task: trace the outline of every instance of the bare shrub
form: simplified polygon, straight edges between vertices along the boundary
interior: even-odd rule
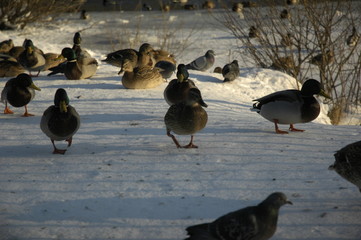
[[[29,23],[41,21],[45,19],[50,16],[54,17],[64,12],[76,11],[86,0],[0,0],[0,24],[2,25],[9,24],[20,28],[24,28]]]
[[[274,0],[268,0],[268,7],[259,7],[244,9],[244,19],[240,19],[239,15],[227,9],[223,15],[217,18],[240,42],[240,55],[244,62],[253,64],[262,67],[270,67],[288,73],[301,83],[306,79],[312,77],[320,80],[328,94],[333,98],[328,102],[330,109],[329,115],[333,124],[339,124],[343,114],[360,105],[360,70],[361,66],[360,49],[360,39],[358,38],[354,46],[348,46],[345,39],[351,34],[352,30],[361,19],[361,12],[356,10],[361,5],[352,5],[357,3],[348,0],[328,1],[318,1],[304,0],[298,5],[276,5]],[[256,38],[249,38],[249,32],[252,25],[259,33]],[[280,14],[286,10],[289,14],[289,18],[281,18]]]

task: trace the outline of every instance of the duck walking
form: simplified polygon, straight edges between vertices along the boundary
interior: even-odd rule
[[[304,130],[294,128],[293,124],[298,123],[305,123],[310,122],[317,118],[320,112],[320,105],[317,100],[313,95],[321,95],[327,98],[330,98],[324,91],[321,86],[320,82],[314,79],[309,79],[302,85],[301,91],[297,90],[285,90],[276,92],[254,100],[256,102],[251,110],[255,111],[268,120],[274,123],[276,133],[281,134],[287,134],[287,131],[283,131],[278,128],[278,124],[289,124],[290,126],[289,131],[298,131],[303,132]]]
[[[165,100],[170,106],[174,104],[179,103],[185,100],[187,96],[189,89],[193,88],[197,88],[195,84],[192,80],[188,79],[189,75],[189,74],[184,64],[179,64],[177,68],[177,74],[176,72],[177,79],[173,79],[173,80],[169,82],[168,86],[165,89],[163,94]]]
[[[1,93],[1,101],[5,103],[5,107],[4,114],[13,114],[13,111],[8,107],[8,103],[14,107],[25,107],[25,113],[21,116],[27,117],[35,115],[29,113],[27,108],[27,104],[34,98],[35,94],[35,90],[41,91],[41,89],[36,86],[33,82],[31,77],[27,73],[23,73],[14,78],[8,80],[4,88]]]
[[[72,139],[73,135],[77,132],[80,126],[80,117],[75,108],[69,105],[69,99],[67,93],[64,89],[60,88],[55,93],[54,101],[54,105],[47,108],[44,112],[40,123],[40,127],[44,134],[49,137],[53,145],[54,149],[53,154],[65,154],[66,149],[60,149],[56,148],[54,141],[64,141],[64,140],[68,142],[68,147],[70,147],[72,143]]]
[[[168,110],[164,118],[165,123],[166,127],[167,136],[171,137],[175,144],[179,148],[197,148],[199,147],[193,144],[193,135],[197,132],[201,130],[205,127],[208,120],[208,116],[206,111],[202,107],[207,107],[207,104],[203,101],[200,90],[196,88],[192,88],[188,90],[187,98],[183,102],[172,105]],[[181,146],[173,134],[171,134],[171,131],[177,134],[182,135],[191,135],[191,139],[188,145]]]
[[[281,192],[276,192],[269,195],[266,199],[256,206],[250,206],[227,214],[220,217],[213,222],[200,224],[188,227],[186,230],[189,236],[186,240],[237,240],[235,239],[244,240],[267,240],[271,238],[276,231],[279,213],[279,209],[286,204],[292,204],[292,202],[288,200],[285,194]]]

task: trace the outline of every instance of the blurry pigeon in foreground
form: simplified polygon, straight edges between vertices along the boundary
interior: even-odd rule
[[[329,170],[334,170],[341,176],[345,179],[354,184],[358,187],[361,193],[361,141],[359,141],[348,145],[338,151],[334,155],[335,159],[335,163],[329,167]]]
[[[188,69],[201,71],[205,71],[212,67],[215,61],[215,54],[213,50],[208,50],[204,56],[199,57],[190,63],[186,65],[187,70]]]
[[[235,80],[239,75],[240,73],[238,62],[239,61],[235,60],[230,63],[225,65],[222,69],[222,74],[224,78],[224,82],[227,82]]]
[[[277,226],[278,214],[280,207],[286,204],[292,204],[292,202],[288,201],[284,193],[276,192],[270,195],[262,202],[256,206],[247,207],[227,214],[210,223],[207,223],[191,226],[186,229],[189,236],[186,240],[261,240],[266,240],[270,238],[274,235]]]

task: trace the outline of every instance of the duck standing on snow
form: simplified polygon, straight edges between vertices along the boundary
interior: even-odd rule
[[[61,56],[67,59],[66,65],[64,69],[64,74],[68,80],[75,80],[91,78],[96,72],[98,67],[98,63],[95,58],[83,58],[79,60],[77,58],[75,53],[73,49],[69,48],[63,48]]]
[[[22,115],[25,117],[33,116],[33,114],[28,113],[27,104],[34,98],[35,94],[35,90],[41,91],[33,82],[31,77],[27,74],[23,73],[14,78],[8,80],[1,94],[1,101],[5,103],[5,107],[4,114],[13,114],[13,111],[11,111],[7,104],[8,103],[14,107],[25,107],[25,113]]]
[[[193,135],[197,132],[201,130],[205,127],[208,120],[208,116],[206,111],[202,107],[207,107],[207,104],[203,101],[200,90],[196,88],[192,88],[188,91],[186,99],[182,102],[172,105],[168,110],[164,118],[165,124],[166,126],[167,136],[171,137],[173,141],[178,148],[199,148],[193,144]],[[182,135],[191,135],[191,139],[188,145],[181,146],[173,134],[171,134],[171,130],[172,131],[177,134]]]
[[[54,149],[53,154],[64,154],[66,151],[66,149],[57,149],[55,145],[54,141],[64,141],[64,140],[68,142],[68,147],[70,147],[72,143],[72,136],[76,133],[80,126],[80,117],[75,108],[69,105],[69,99],[67,93],[64,89],[60,88],[55,92],[54,104],[46,109],[41,119],[40,127],[43,132],[49,137],[53,145]]]
[[[224,78],[224,82],[229,82],[234,80],[239,76],[240,72],[238,62],[239,61],[235,60],[230,63],[225,65],[222,69],[222,74]]]
[[[361,140],[348,145],[344,147],[338,151],[334,154],[335,159],[335,163],[329,167],[329,170],[334,170],[341,176],[348,181],[354,184],[358,187],[361,193]]]
[[[177,78],[170,81],[168,85],[165,89],[163,94],[165,100],[170,106],[174,104],[179,103],[185,100],[187,96],[189,89],[193,88],[197,88],[192,80],[188,79],[189,75],[189,74],[184,64],[179,64],[177,70],[177,75],[176,73]]]
[[[257,101],[251,110],[255,111],[268,120],[274,123],[276,133],[282,134],[286,134],[289,132],[279,130],[278,124],[290,124],[289,131],[299,131],[303,132],[304,130],[294,128],[293,124],[298,123],[305,123],[310,122],[317,118],[320,112],[320,105],[317,100],[313,95],[316,94],[321,95],[327,98],[331,98],[322,90],[320,82],[314,79],[309,79],[302,85],[301,91],[297,90],[285,90],[276,92],[252,101]]]
[[[212,67],[215,61],[215,54],[213,50],[208,50],[204,56],[199,57],[191,62],[192,63],[187,64],[186,67],[188,69],[202,71],[206,71]]]
[[[237,239],[242,240],[266,240],[271,238],[276,231],[279,213],[279,209],[286,204],[292,204],[292,202],[288,200],[285,194],[281,192],[276,192],[269,195],[266,199],[256,206],[250,206],[227,214],[220,217],[213,222],[200,224],[188,227],[186,230],[189,236],[186,240],[233,240]]]

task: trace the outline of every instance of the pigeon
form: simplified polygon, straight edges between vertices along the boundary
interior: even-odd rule
[[[348,145],[344,147],[338,151],[334,154],[335,159],[335,163],[329,167],[329,170],[334,170],[341,176],[345,179],[354,184],[358,187],[361,193],[361,140]]]
[[[325,97],[326,98],[330,98],[324,91],[320,83],[314,79],[309,79],[302,85],[301,91],[292,89],[293,90],[285,90],[276,92],[252,101],[258,101],[253,106],[252,111],[255,111],[268,120],[275,124],[275,132],[279,134],[287,134],[287,131],[282,131],[278,128],[278,124],[290,124],[289,131],[294,131],[303,132],[304,130],[294,128],[293,124],[298,123],[305,123],[310,122],[317,118],[320,112],[320,106],[317,100],[313,95],[317,94]]]
[[[187,70],[188,69],[202,71],[204,72],[212,67],[215,61],[215,54],[213,50],[208,50],[204,56],[199,57],[190,63],[186,65]]]
[[[220,217],[211,223],[205,223],[188,227],[186,230],[189,236],[189,237],[184,240],[266,240],[272,237],[276,231],[279,211],[280,207],[286,204],[292,204],[292,202],[287,200],[287,198],[285,194],[281,192],[274,192],[267,197],[266,199],[256,206],[251,206],[232,212]]]
[[[237,60],[234,60],[230,63],[225,65],[222,69],[222,74],[224,78],[224,82],[229,82],[234,80],[239,76],[240,72],[238,62]]]

